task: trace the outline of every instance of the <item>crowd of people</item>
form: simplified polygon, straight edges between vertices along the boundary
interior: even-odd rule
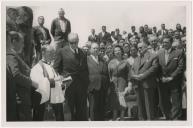
[[[82,48],[78,47],[79,40],[78,33],[71,33],[71,27],[70,20],[64,17],[65,13],[63,9],[59,9],[57,18],[52,21],[50,30],[44,26],[44,16],[39,16],[37,20],[39,25],[32,28],[31,33],[23,33],[20,27],[21,23],[17,20],[21,15],[18,9],[10,8],[7,11],[7,19],[6,43],[7,49],[6,53],[7,87],[7,121],[41,121],[45,120],[68,121],[83,121],[130,120],[186,120],[186,27],[182,28],[180,24],[176,24],[176,30],[166,28],[165,24],[161,24],[161,28],[159,31],[155,26],[151,28],[147,25],[141,26],[138,33],[135,26],[131,26],[131,34],[125,31],[121,34],[119,28],[110,33],[106,31],[106,26],[102,26],[102,31],[98,34],[95,33],[95,29],[91,29],[91,35],[88,36],[88,40]],[[33,47],[32,60],[30,64],[25,60],[26,36],[31,34]],[[26,11],[30,7],[26,7],[22,10]]]

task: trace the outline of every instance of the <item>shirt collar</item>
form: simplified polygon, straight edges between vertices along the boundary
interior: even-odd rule
[[[98,56],[95,56],[91,54],[90,56],[98,63],[99,59],[98,61]]]
[[[166,53],[170,53],[172,49],[173,48],[169,48],[171,49],[166,50],[165,49]]]
[[[70,48],[71,50],[74,54],[76,49],[77,52],[78,54],[78,48],[74,49],[71,48],[71,45]]]

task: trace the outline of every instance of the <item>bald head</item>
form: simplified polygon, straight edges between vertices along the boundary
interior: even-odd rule
[[[138,46],[138,50],[141,55],[142,55],[147,51],[147,47],[148,47],[147,43],[143,42],[140,43],[136,46]]]
[[[98,56],[99,52],[99,45],[95,42],[94,41],[91,45],[90,53],[95,56]]]
[[[79,38],[77,33],[70,33],[68,36],[68,40],[69,44],[72,49],[77,49],[78,47]]]

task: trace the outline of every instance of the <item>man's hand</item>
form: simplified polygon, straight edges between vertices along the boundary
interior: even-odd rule
[[[65,84],[66,88],[68,88],[72,82],[72,80],[67,81],[62,83]]]
[[[141,81],[144,75],[142,74],[138,74],[140,75],[135,75],[131,76],[133,77],[133,79],[140,81]]]
[[[173,77],[162,77],[162,79],[161,79],[163,83],[165,83],[169,82],[173,80]]]
[[[40,42],[43,46],[45,42],[46,41],[42,40]]]

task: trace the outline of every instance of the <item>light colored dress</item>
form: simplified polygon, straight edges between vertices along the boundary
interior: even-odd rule
[[[118,109],[126,107],[126,106],[123,95],[122,94],[127,86],[128,82],[128,81],[130,78],[130,67],[129,63],[125,60],[118,61],[120,60],[116,59],[113,59],[109,62],[108,66],[110,79],[111,81],[111,86],[112,100],[111,104],[113,109]]]

